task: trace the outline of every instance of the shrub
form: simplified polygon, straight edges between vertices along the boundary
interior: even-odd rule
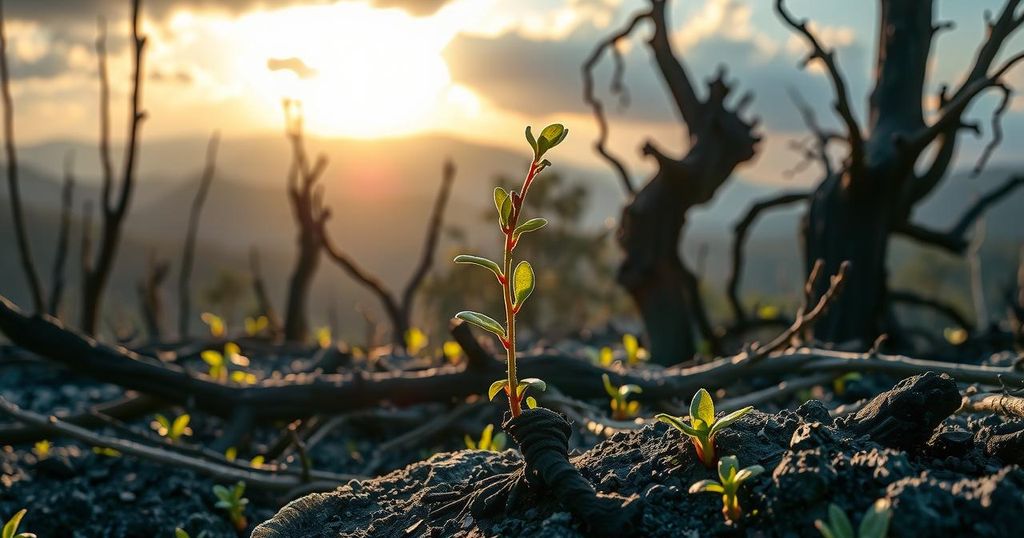
[[[715,437],[723,430],[754,408],[750,406],[736,411],[716,420],[713,400],[706,389],[701,388],[694,396],[690,405],[690,425],[683,421],[683,417],[678,417],[666,414],[658,414],[656,418],[680,430],[690,438],[702,463],[709,469],[713,467],[716,460],[715,447]]]
[[[718,463],[719,482],[708,478],[695,483],[689,488],[689,493],[709,492],[722,494],[723,514],[727,523],[735,523],[742,515],[742,510],[740,506],[737,493],[740,486],[747,480],[764,472],[764,468],[757,464],[740,470],[736,456],[727,456],[720,459]]]

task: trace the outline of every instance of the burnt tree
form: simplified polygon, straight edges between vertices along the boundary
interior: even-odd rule
[[[652,360],[661,364],[671,364],[690,359],[697,350],[697,332],[717,350],[717,337],[704,310],[697,278],[681,258],[679,250],[688,211],[692,208],[707,203],[738,166],[754,157],[759,138],[753,133],[757,121],[744,120],[741,114],[750,101],[749,93],[733,105],[726,103],[732,88],[726,83],[724,67],[709,84],[703,96],[699,95],[685,66],[672,50],[667,22],[667,0],[650,0],[650,10],[637,14],[624,29],[601,43],[584,65],[585,99],[593,108],[601,133],[595,148],[617,171],[632,198],[623,210],[618,231],[618,241],[625,255],[617,280],[632,296],[644,321]],[[656,162],[657,172],[643,188],[635,192],[625,166],[605,148],[607,128],[602,105],[594,95],[591,71],[605,50],[610,50],[616,59],[616,74],[612,89],[621,93],[622,57],[616,45],[644,21],[650,21],[654,33],[647,43],[661,77],[689,134],[689,150],[681,157],[669,156],[647,141],[642,152]]]
[[[303,131],[303,118],[300,103],[286,99],[283,104],[286,124],[286,134],[291,144],[292,162],[288,175],[288,194],[294,218],[298,226],[297,245],[298,249],[294,267],[290,277],[285,314],[284,336],[286,340],[300,342],[307,338],[309,327],[307,319],[307,303],[310,287],[321,257],[321,235],[323,224],[330,216],[330,209],[323,205],[323,184],[317,184],[327,164],[326,156],[319,155],[314,163],[310,163],[306,152]]]
[[[1021,53],[997,63],[1005,44],[1024,22],[1019,0],[1007,0],[997,17],[987,21],[988,31],[962,81],[952,90],[943,85],[934,110],[926,110],[924,95],[932,44],[936,33],[952,25],[934,22],[934,0],[879,0],[879,27],[873,87],[867,102],[866,127],[862,127],[852,108],[846,85],[833,51],[825,49],[806,22],[795,19],[781,0],[775,0],[775,10],[782,21],[805,41],[811,50],[804,63],[821,62],[834,90],[835,110],[844,128],[840,137],[846,148],[842,165],[829,172],[813,192],[803,225],[805,266],[808,272],[815,260],[824,259],[826,273],[834,272],[845,259],[851,261],[847,291],[814,327],[814,337],[832,342],[859,341],[865,348],[886,329],[890,298],[886,283],[886,261],[890,238],[896,233],[961,256],[968,247],[968,232],[986,208],[1024,182],[1024,177],[1010,178],[1006,184],[981,198],[948,230],[930,230],[910,221],[914,207],[943,181],[955,156],[957,140],[963,130],[978,130],[978,126],[964,121],[964,113],[976,97],[992,89],[1003,94],[992,118],[994,136],[975,169],[979,171],[1001,138],[999,120],[1013,93],[1002,79],[1007,71],[1024,57]]]
[[[140,126],[146,116],[141,107],[142,71],[143,53],[147,39],[139,33],[140,0],[132,0],[131,34],[133,65],[132,86],[129,115],[129,126],[120,183],[116,190],[110,145],[110,92],[106,58],[106,30],[101,20],[96,46],[100,87],[100,137],[99,152],[103,170],[100,204],[101,230],[95,259],[83,254],[82,274],[81,329],[91,335],[95,334],[98,324],[103,293],[110,276],[119,246],[124,222],[135,185]]]
[[[392,325],[391,339],[395,350],[406,350],[406,335],[411,327],[411,320],[416,294],[432,266],[438,240],[440,233],[444,211],[449,197],[456,170],[452,161],[448,160],[443,167],[441,187],[434,202],[420,259],[410,278],[399,297],[393,292],[377,277],[359,265],[354,259],[335,244],[324,229],[320,233],[324,248],[330,258],[349,275],[376,295],[380,301]]]
[[[194,264],[195,246],[201,212],[214,177],[217,150],[219,142],[219,133],[214,131],[208,143],[205,166],[200,178],[199,187],[194,198],[190,211],[178,282],[178,298],[179,302],[178,317],[178,330],[179,338],[185,341],[188,337],[191,308],[191,276]]]
[[[164,318],[163,298],[160,290],[170,271],[170,261],[158,258],[157,253],[151,252],[144,277],[137,282],[136,289],[141,315],[150,342],[160,342],[163,336]]]

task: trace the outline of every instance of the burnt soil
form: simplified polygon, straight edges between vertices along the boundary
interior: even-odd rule
[[[678,431],[660,423],[616,435],[572,459],[599,493],[614,493],[640,504],[637,536],[820,536],[814,526],[815,519],[824,518],[829,503],[840,505],[857,525],[861,516],[877,498],[891,499],[893,510],[890,537],[975,536],[993,537],[1024,536],[1024,470],[986,452],[993,434],[1022,430],[1024,423],[994,417],[946,416],[959,406],[959,393],[949,377],[929,375],[926,380],[939,384],[942,390],[910,391],[922,378],[911,378],[876,399],[851,418],[833,420],[825,406],[814,399],[793,410],[771,414],[753,411],[718,436],[719,455],[736,454],[742,467],[760,463],[767,471],[741,487],[741,504],[747,514],[737,526],[725,525],[718,494],[688,494],[690,484],[716,475],[698,463],[694,449]],[[541,495],[531,497],[509,513],[495,518],[432,521],[423,498],[426,492],[456,488],[522,466],[522,459],[514,449],[498,453],[466,450],[440,454],[374,480],[349,483],[330,493],[313,494],[292,502],[254,532],[253,537],[400,536],[523,536],[567,537],[586,536],[586,528],[560,505]],[[896,417],[899,428],[877,427],[884,414]],[[1009,460],[1019,460],[1021,453],[1002,454]]]

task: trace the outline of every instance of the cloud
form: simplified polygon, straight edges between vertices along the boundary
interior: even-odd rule
[[[267,60],[267,67],[272,71],[286,70],[292,72],[301,79],[308,79],[317,76],[317,70],[310,67],[302,60],[296,57],[289,58],[271,58]]]

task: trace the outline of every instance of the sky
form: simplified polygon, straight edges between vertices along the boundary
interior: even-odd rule
[[[143,3],[143,31],[148,37],[143,101],[148,114],[143,139],[203,137],[218,128],[226,138],[283,132],[282,97],[303,101],[307,128],[312,136],[378,138],[440,133],[488,144],[524,149],[523,126],[562,122],[572,131],[560,155],[587,166],[603,166],[591,149],[597,128],[582,100],[581,65],[596,44],[647,4],[641,0],[150,0]],[[129,0],[6,0],[4,4],[19,145],[56,140],[94,140],[98,132],[98,88],[94,47],[99,16],[108,26],[115,136],[126,131],[127,99],[130,87]],[[670,4],[672,38],[677,51],[696,81],[707,79],[724,63],[739,94],[750,89],[756,96],[750,112],[763,118],[764,143],[756,161],[739,171],[746,177],[768,182],[810,182],[820,175],[814,168],[792,180],[786,172],[798,157],[790,145],[808,135],[787,93],[794,88],[810,102],[825,125],[838,125],[830,109],[831,91],[819,68],[799,69],[807,46],[778,21],[768,0],[674,0]],[[644,43],[650,31],[644,28],[625,47],[630,106],[621,108],[607,92],[611,69],[607,59],[597,73],[598,83],[611,110],[612,147],[640,170],[647,170],[637,150],[648,137],[673,154],[685,152],[685,132],[666,96]],[[844,0],[788,0],[790,11],[807,19],[826,45],[837,48],[838,61],[848,80],[856,114],[863,115],[870,85],[876,35],[877,2]],[[954,21],[956,28],[937,37],[929,80],[929,96],[943,83],[956,84],[984,36],[984,10],[999,11],[1000,0],[936,0],[938,19]],[[992,94],[978,100],[969,115],[982,121],[984,135],[963,144],[959,164],[966,168],[991,134],[987,117],[999,98]],[[1024,139],[1024,99],[1017,98],[1004,121],[1008,141]],[[1016,164],[1021,161],[1009,142],[996,155],[993,161]],[[1007,77],[1012,87],[1024,88],[1024,66]],[[1011,53],[1024,50],[1024,35],[1017,35],[1005,49]]]

